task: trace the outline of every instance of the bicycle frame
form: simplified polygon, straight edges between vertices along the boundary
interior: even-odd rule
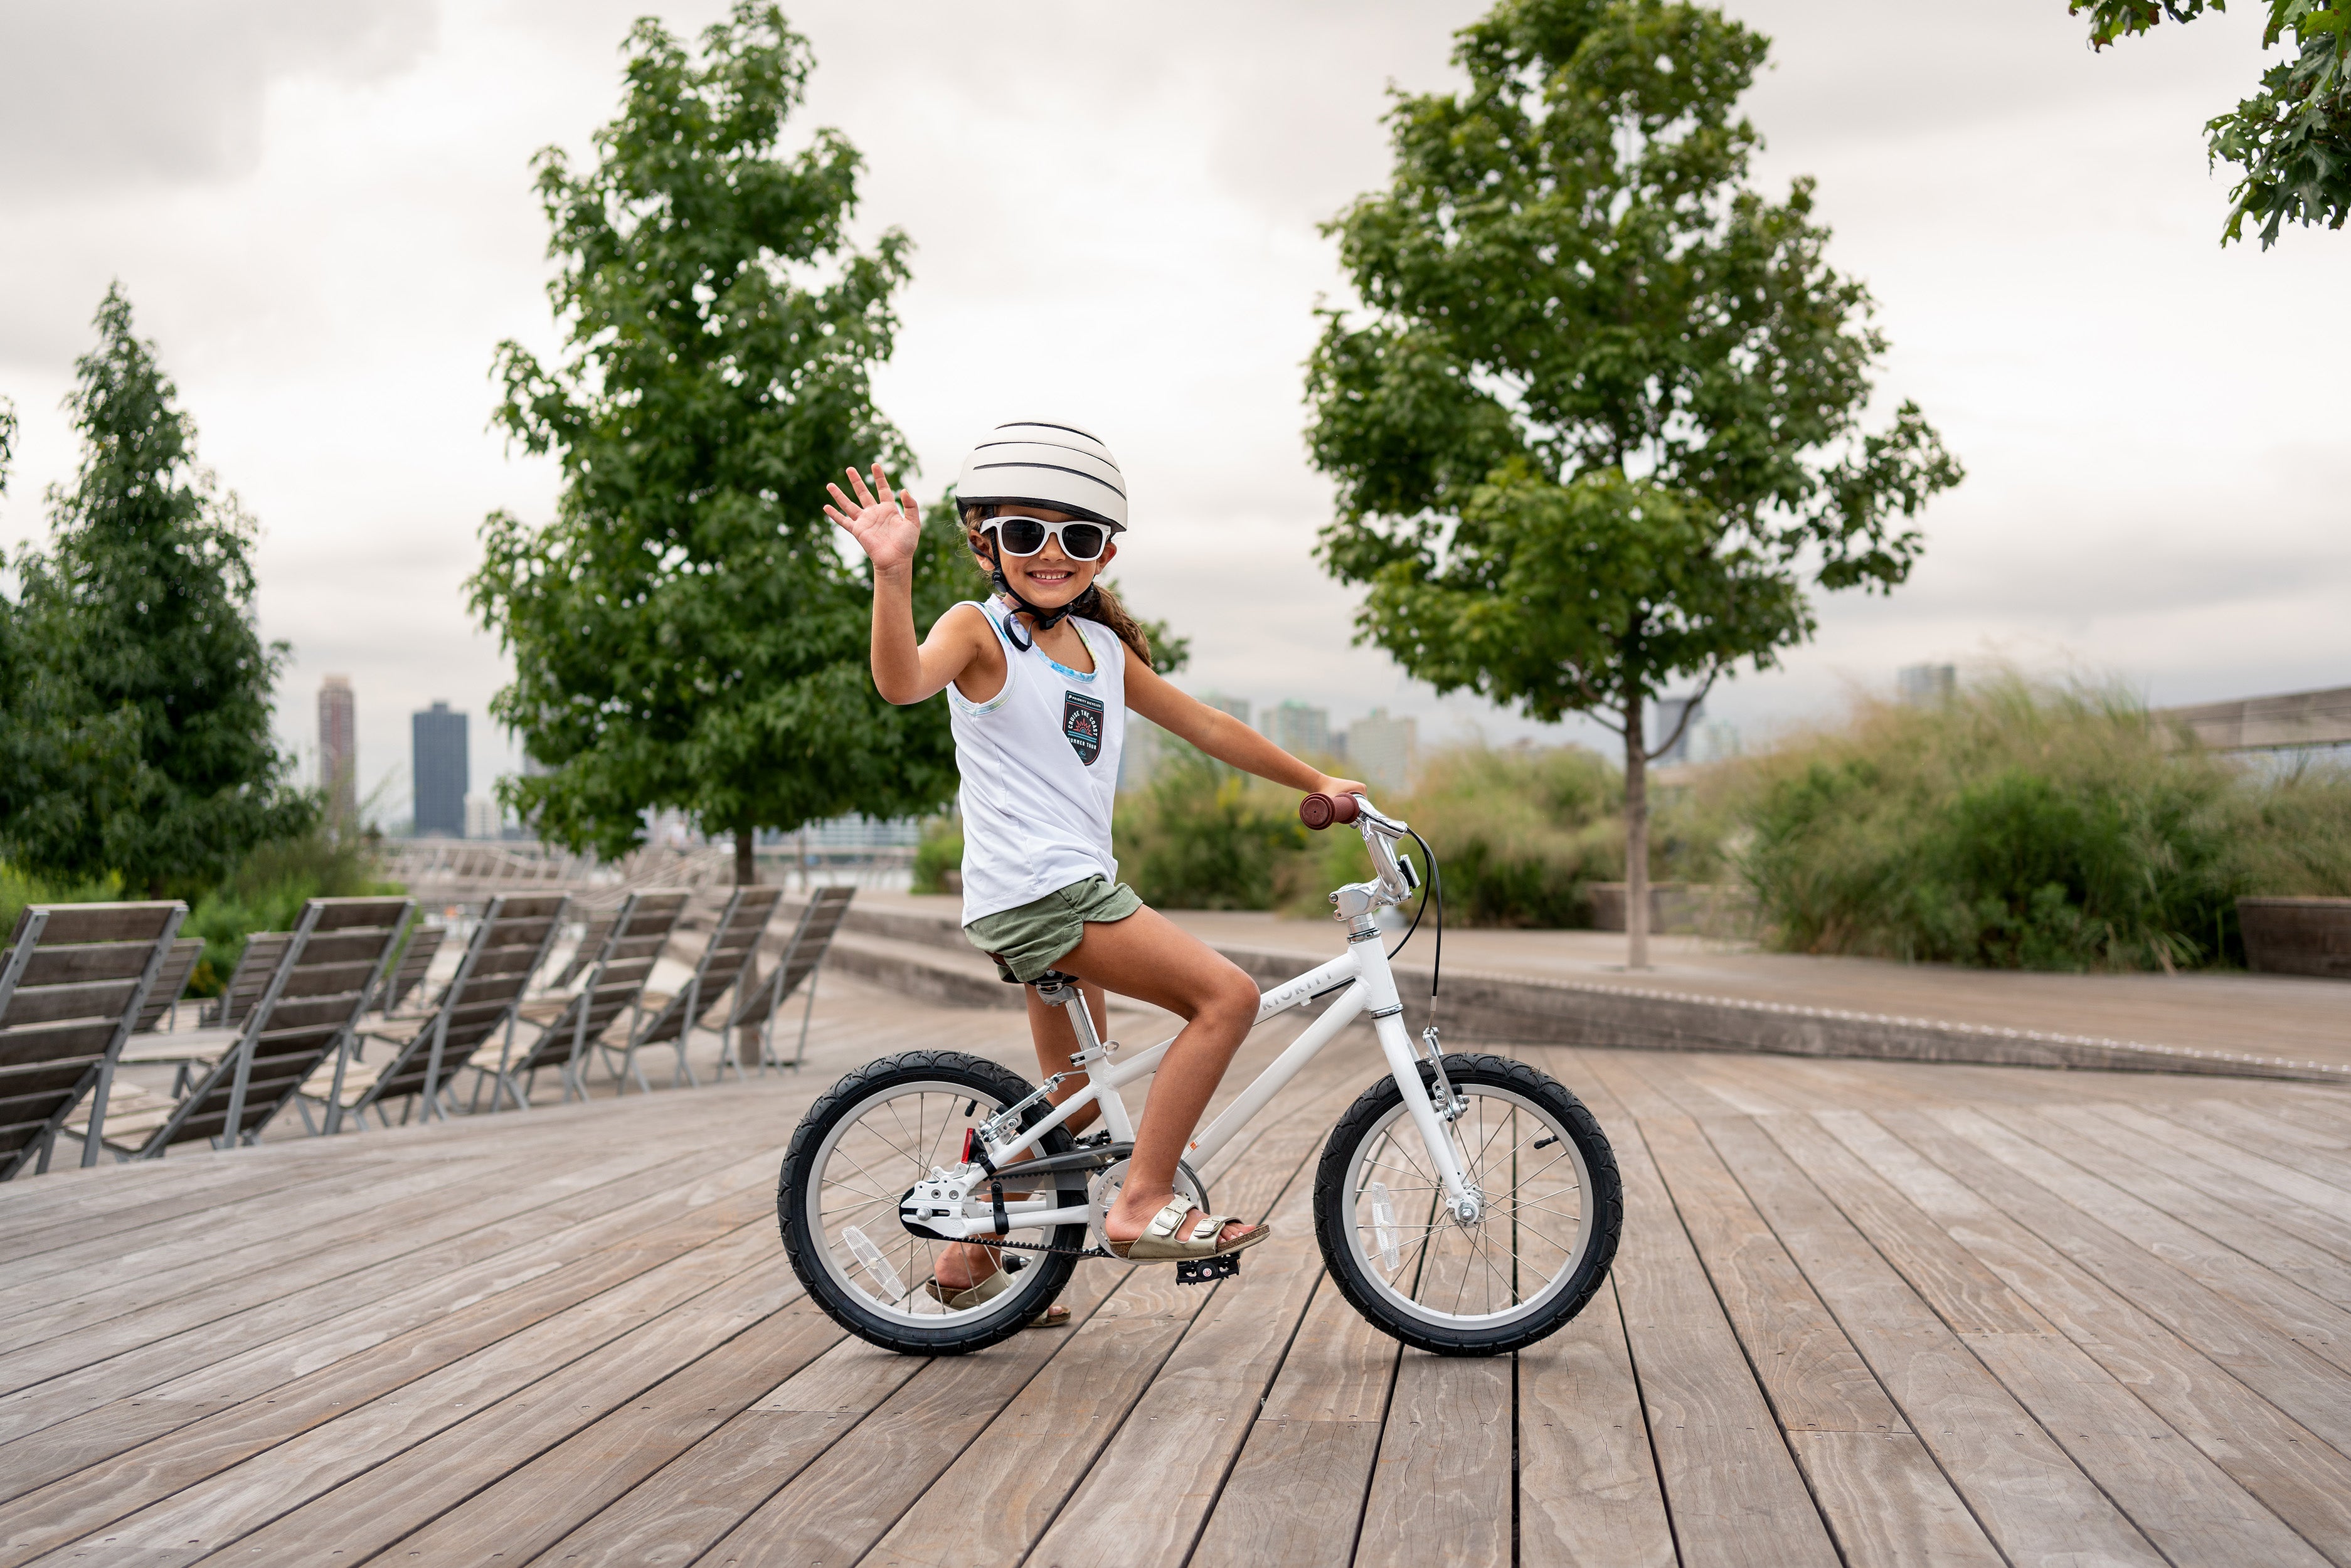
[[[1347,953],[1263,993],[1253,1028],[1340,987],[1345,989],[1235,1101],[1186,1145],[1187,1164],[1209,1160],[1244,1127],[1345,1027],[1368,1011],[1384,1056],[1456,1217],[1473,1223],[1482,1212],[1483,1197],[1464,1176],[1464,1162],[1444,1115],[1423,1083],[1374,914],[1408,897],[1414,885],[1394,858],[1393,843],[1407,831],[1404,823],[1382,817],[1365,803],[1358,823],[1378,874],[1373,882],[1344,886],[1331,895],[1337,917],[1348,925]],[[1155,1070],[1173,1039],[1129,1055],[1102,1042],[1088,1007],[1073,985],[1039,986],[1048,1003],[1068,1008],[1081,1049],[1071,1058],[1072,1069],[1088,1072],[1088,1085],[1019,1134],[998,1142],[991,1130],[1019,1108],[1008,1107],[981,1127],[981,1145],[1003,1182],[1019,1175],[1007,1166],[1036,1147],[1042,1137],[1088,1105],[1100,1105],[1104,1127],[1114,1144],[1131,1144],[1134,1128],[1120,1090]],[[998,1236],[987,1176],[974,1165],[944,1176],[956,1198],[956,1216],[928,1209],[924,1224],[941,1238],[986,1241]],[[1086,1206],[1047,1207],[1048,1199],[1007,1200],[1001,1207],[1023,1229],[1090,1222]],[[1038,1092],[1049,1092],[1062,1074]]]

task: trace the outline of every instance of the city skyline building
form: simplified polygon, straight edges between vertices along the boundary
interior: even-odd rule
[[[1952,664],[1924,664],[1901,668],[1897,673],[1896,687],[1899,703],[1910,706],[1936,706],[1950,703],[1956,692],[1956,668]]]
[[[1210,693],[1200,695],[1198,700],[1208,706],[1228,714],[1246,725],[1250,723],[1251,706],[1249,699],[1218,693]]]
[[[1277,745],[1294,755],[1306,758],[1328,758],[1335,754],[1327,710],[1295,700],[1285,700],[1266,711],[1265,732]]]
[[[503,836],[503,814],[499,803],[494,794],[483,792],[468,792],[464,798],[465,829],[464,837],[470,840],[496,840]]]
[[[340,827],[355,826],[358,813],[357,779],[358,775],[355,699],[349,676],[339,674],[323,675],[317,697],[319,737],[319,783],[327,800],[330,821]]]
[[[1660,766],[1675,766],[1689,760],[1693,740],[1705,712],[1703,697],[1656,697],[1644,735],[1646,744],[1653,747],[1673,736],[1673,744],[1652,758],[1653,762]]]
[[[1371,789],[1375,799],[1384,796],[1393,799],[1407,793],[1417,768],[1417,722],[1413,717],[1391,718],[1385,707],[1375,707],[1366,716],[1353,722],[1346,730],[1346,757],[1350,771]]]
[[[445,701],[434,700],[429,709],[412,715],[412,772],[413,832],[417,836],[465,837],[467,828],[466,799],[470,787],[467,739],[468,720],[465,713],[452,711]]]

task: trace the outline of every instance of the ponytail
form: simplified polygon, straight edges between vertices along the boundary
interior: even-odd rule
[[[1112,590],[1098,580],[1071,604],[1072,612],[1105,624],[1148,667],[1154,667],[1153,653],[1146,632],[1123,606]]]

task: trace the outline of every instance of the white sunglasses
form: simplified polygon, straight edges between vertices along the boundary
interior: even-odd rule
[[[998,548],[1006,554],[1023,559],[1040,554],[1049,538],[1053,538],[1065,557],[1077,561],[1093,561],[1102,556],[1113,530],[1102,524],[1081,520],[1050,522],[1031,517],[1013,515],[987,518],[980,526],[982,532],[996,532]]]

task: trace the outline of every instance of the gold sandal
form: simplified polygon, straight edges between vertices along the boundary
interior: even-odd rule
[[[968,1288],[951,1292],[935,1278],[925,1282],[924,1289],[932,1298],[951,1310],[963,1311],[980,1306],[1010,1287],[1010,1274],[1000,1267]],[[1048,1306],[1025,1326],[1029,1328],[1064,1327],[1071,1321],[1071,1313],[1068,1306],[1057,1302]]]
[[[1152,1218],[1142,1235],[1125,1242],[1104,1238],[1108,1249],[1123,1260],[1134,1262],[1160,1261],[1195,1261],[1237,1252],[1267,1239],[1270,1228],[1261,1222],[1231,1240],[1221,1239],[1225,1226],[1243,1222],[1237,1216],[1205,1215],[1186,1237],[1176,1236],[1184,1218],[1195,1208],[1189,1198],[1179,1193]]]

